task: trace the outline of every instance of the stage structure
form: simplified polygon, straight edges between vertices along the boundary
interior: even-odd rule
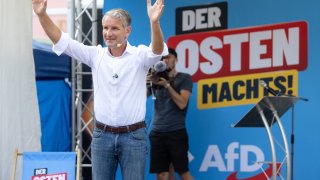
[[[80,150],[80,179],[82,179],[84,170],[91,172],[91,164],[90,145],[91,141],[92,133],[91,127],[93,123],[93,113],[91,109],[89,109],[87,105],[88,97],[92,94],[93,90],[92,88],[85,88],[83,84],[83,79],[87,77],[91,78],[91,72],[84,71],[84,65],[76,60],[72,60],[72,72],[71,76],[72,82],[72,148],[74,151],[78,146]],[[72,38],[78,41],[88,45],[97,45],[98,41],[98,28],[97,26],[100,21],[98,19],[97,0],[93,0],[87,1],[85,3],[81,0],[68,0],[68,32]],[[86,17],[91,22],[89,26],[89,30],[85,32],[83,30],[83,22]],[[90,119],[84,120],[82,116],[84,112],[88,112],[91,114]],[[83,138],[84,135],[88,136],[88,142],[84,141]],[[85,145],[84,143],[89,143],[89,145]]]

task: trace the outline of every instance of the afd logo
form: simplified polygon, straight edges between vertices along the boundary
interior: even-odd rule
[[[239,163],[239,167],[241,172],[253,172],[259,170],[262,165],[257,163],[252,163],[253,161],[258,162],[264,161],[264,154],[262,150],[258,147],[253,145],[239,145],[239,142],[231,142],[227,148],[227,152],[222,155],[221,151],[217,145],[209,145],[199,171],[202,172],[206,172],[210,168],[217,168],[221,172],[233,172],[237,169],[235,167],[236,163]],[[249,163],[249,154],[251,159]]]
[[[260,172],[253,176],[241,180],[257,180],[265,179],[272,176],[272,165],[273,164],[269,163],[267,168],[263,170],[265,172],[261,172],[263,164],[254,162],[264,162],[264,155],[262,150],[258,146],[250,145],[239,145],[239,142],[233,142],[228,145],[226,153],[222,154],[218,146],[216,145],[209,145],[199,170],[201,172],[205,172],[209,170],[209,168],[215,168],[222,172],[233,172],[225,179],[230,180],[240,180],[237,177],[238,172],[245,173]],[[276,164],[277,172],[278,177],[281,170],[281,162]],[[239,169],[239,171],[236,170]]]
[[[265,159],[263,151],[258,147],[254,145],[239,145],[239,142],[233,142],[228,145],[226,153],[222,154],[218,146],[216,145],[209,145],[204,158],[201,164],[199,171],[201,172],[205,172],[209,170],[209,168],[215,168],[219,170],[217,171],[224,172],[232,172],[227,179],[230,180],[237,180],[237,169],[240,172],[257,172],[261,173],[249,178],[245,180],[254,180],[265,177],[265,175],[271,178],[272,172],[271,173],[272,166],[270,163],[268,168],[264,170],[266,174],[260,171],[263,165],[264,164],[254,162],[264,162]],[[277,164],[277,169],[279,168],[279,164]]]

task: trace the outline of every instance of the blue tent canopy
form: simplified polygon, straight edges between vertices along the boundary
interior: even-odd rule
[[[36,74],[36,81],[38,101],[40,115],[42,136],[41,139],[42,151],[71,151],[71,89],[69,85],[65,80],[66,77],[70,79],[71,69],[71,58],[64,54],[57,56],[51,49],[52,46],[33,41],[33,51]]]
[[[35,64],[36,76],[37,79],[53,79],[70,78],[71,76],[71,58],[68,56],[64,54],[57,56],[52,50],[51,45],[40,43],[36,41],[33,41],[32,44],[33,48],[33,52]]]

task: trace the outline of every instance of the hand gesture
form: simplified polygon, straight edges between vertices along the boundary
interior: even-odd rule
[[[156,1],[152,6],[151,4],[151,0],[147,0],[147,8],[148,14],[150,21],[155,23],[159,22],[159,20],[162,14],[164,7],[164,3],[163,1],[165,0],[156,0]]]
[[[32,4],[34,12],[38,15],[42,14],[46,12],[47,4],[47,0],[32,0]]]

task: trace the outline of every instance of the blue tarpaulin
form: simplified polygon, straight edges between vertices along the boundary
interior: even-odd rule
[[[52,52],[51,45],[49,45],[37,42],[38,41],[33,41],[33,52],[35,64],[36,76],[37,79],[41,78],[42,79],[53,79],[66,78],[70,78],[71,72],[71,59],[68,55],[63,54],[59,56]]]
[[[42,147],[42,151],[71,151],[71,131],[72,133],[71,124],[71,88],[65,79],[70,78],[71,66],[71,61],[69,56],[65,55],[58,56],[52,52],[50,45],[46,45],[35,41],[33,43],[33,49],[35,64],[37,93],[39,106],[41,125],[42,136],[41,141]]]

